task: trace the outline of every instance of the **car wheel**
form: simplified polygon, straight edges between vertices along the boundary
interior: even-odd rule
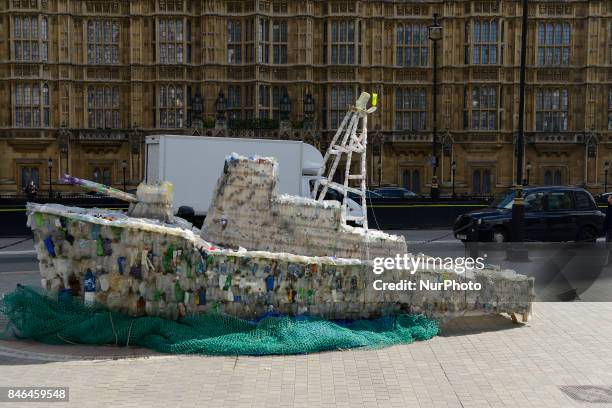
[[[590,226],[584,226],[580,231],[579,237],[579,241],[586,242],[596,242],[597,238],[597,234],[594,228]]]
[[[496,228],[493,230],[492,237],[492,241],[496,243],[500,243],[507,242],[508,240],[508,235],[506,231],[504,229],[500,228]]]

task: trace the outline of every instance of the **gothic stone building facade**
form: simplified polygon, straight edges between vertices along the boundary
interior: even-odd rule
[[[129,186],[144,178],[144,136],[153,133],[186,133],[303,139],[324,148],[347,108],[362,89],[379,95],[379,108],[370,120],[369,185],[400,185],[427,193],[431,176],[433,47],[426,30],[437,12],[444,32],[439,44],[439,71],[438,117],[440,156],[439,178],[443,193],[451,190],[451,163],[456,162],[456,192],[491,193],[510,186],[514,178],[521,34],[521,2],[508,0],[331,1],[311,0],[166,0],[0,0],[0,192],[19,192],[31,178],[44,190],[65,172],[121,187],[124,169]],[[598,192],[603,189],[605,162],[612,159],[612,1],[606,0],[531,1],[529,11],[526,110],[526,170],[531,184],[580,184]],[[286,92],[292,103],[290,118],[293,128],[264,129],[253,119],[279,119],[280,101]],[[228,122],[242,125],[214,129],[217,96],[221,90],[226,97]],[[304,120],[304,99],[307,93],[314,97],[314,113]],[[193,103],[201,93],[202,103]]]

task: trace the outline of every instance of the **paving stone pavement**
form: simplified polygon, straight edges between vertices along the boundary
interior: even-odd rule
[[[191,404],[207,407],[551,407],[607,406],[603,404],[581,404],[569,398],[558,387],[566,385],[587,385],[612,386],[612,303],[536,303],[532,318],[526,325],[512,324],[506,316],[456,319],[445,326],[442,335],[431,340],[377,350],[352,350],[293,356],[251,357],[166,356],[142,350],[110,347],[50,346],[21,341],[0,341],[0,386],[70,386],[70,402],[46,404],[53,407],[168,407]],[[28,402],[27,407],[46,406]],[[0,407],[16,405],[0,403]]]

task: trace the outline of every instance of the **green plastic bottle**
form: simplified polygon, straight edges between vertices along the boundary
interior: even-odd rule
[[[174,289],[175,295],[175,300],[178,302],[182,302],[184,301],[185,293],[183,289],[181,287],[179,281],[176,281]]]
[[[168,249],[165,255],[163,256],[162,261],[162,265],[165,272],[172,272],[172,262],[174,250],[174,245],[171,244],[168,248]]]
[[[232,284],[232,275],[230,274],[228,275],[227,275],[223,289],[225,291],[229,290]]]
[[[97,241],[97,247],[96,248],[97,256],[104,256],[105,252],[104,249],[102,237],[98,236]]]

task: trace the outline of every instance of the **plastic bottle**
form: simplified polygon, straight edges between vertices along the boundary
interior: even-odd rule
[[[123,275],[125,271],[127,261],[125,257],[122,256],[117,259],[118,268],[119,270],[119,274]]]
[[[116,292],[110,292],[107,298],[107,307],[111,310],[118,310],[121,306],[121,297],[120,293]]]
[[[179,281],[176,281],[174,287],[175,300],[178,302],[182,302],[184,299],[185,293],[183,289],[181,287]]]
[[[110,281],[109,276],[108,274],[104,274],[99,277],[100,285],[100,290],[103,292],[105,292],[109,290],[110,286]]]
[[[48,237],[44,239],[44,243],[47,250],[49,254],[52,258],[56,258],[56,254],[54,244],[51,236],[48,236]]]
[[[104,247],[102,238],[99,235],[96,241],[96,255],[99,256],[104,256],[105,252],[104,251]]]
[[[233,279],[231,274],[229,275],[227,275],[223,288],[224,291],[230,290],[230,289],[232,285],[232,279]]]
[[[83,280],[84,294],[84,300],[86,304],[93,304],[95,300],[96,284],[96,278],[90,268],[88,268]]]
[[[91,238],[92,240],[96,240],[99,238],[100,234],[100,225],[96,224],[93,224],[91,227]]]
[[[142,267],[139,265],[133,265],[130,269],[130,275],[136,279],[141,280],[142,278]]]
[[[43,214],[41,213],[35,213],[34,216],[34,220],[37,227],[40,228],[43,226],[44,222]]]
[[[174,256],[174,245],[171,244],[163,257],[162,261],[162,265],[165,272],[171,272],[172,270],[172,260]]]
[[[275,279],[273,275],[271,274],[269,274],[266,278],[266,291],[268,292],[272,292],[274,289],[274,283]]]
[[[158,305],[156,301],[146,301],[145,307],[145,311],[146,315],[151,316],[157,316],[158,312]]]
[[[137,315],[144,315],[146,311],[146,302],[143,296],[140,296],[138,299],[136,308],[137,310]]]
[[[198,291],[198,295],[196,299],[196,304],[200,306],[202,306],[206,305],[206,289],[202,288]]]
[[[79,296],[80,292],[80,283],[78,279],[74,273],[69,276],[68,283],[72,292],[73,296]]]
[[[103,247],[104,255],[107,256],[112,256],[113,251],[112,250],[112,240],[106,238],[104,239],[103,240]]]

